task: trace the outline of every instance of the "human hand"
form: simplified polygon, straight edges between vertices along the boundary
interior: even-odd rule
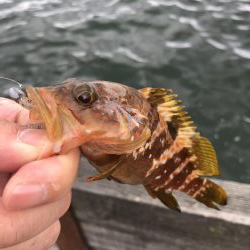
[[[55,243],[60,231],[60,226],[59,219],[67,210],[70,204],[71,198],[71,188],[76,174],[79,161],[79,150],[75,149],[64,155],[52,156],[45,159],[37,160],[41,153],[47,148],[51,147],[51,143],[47,138],[45,131],[32,129],[20,130],[19,124],[25,124],[29,121],[28,114],[29,112],[16,103],[8,99],[0,98],[0,249],[11,250],[40,250],[47,249]]]

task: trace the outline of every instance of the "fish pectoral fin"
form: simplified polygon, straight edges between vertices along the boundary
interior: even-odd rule
[[[122,163],[123,158],[117,162],[114,166],[107,170],[97,175],[93,176],[87,177],[86,181],[89,182],[100,180],[107,178],[109,178],[116,170],[120,165],[121,161]]]
[[[219,175],[219,171],[217,157],[214,149],[212,145],[208,139],[204,137],[200,136],[194,142],[194,152],[197,157],[197,161],[195,173],[199,176],[217,176]]]
[[[163,204],[169,208],[178,212],[182,212],[181,211],[180,207],[176,199],[173,195],[171,191],[167,192],[167,190],[161,189],[157,191],[152,190],[150,187],[146,186],[145,187],[147,191],[153,198],[157,197]]]
[[[111,174],[112,176],[112,174],[117,168],[117,166],[115,165],[106,171],[94,176],[91,176],[87,177],[86,181],[89,182],[100,180],[110,177]]]

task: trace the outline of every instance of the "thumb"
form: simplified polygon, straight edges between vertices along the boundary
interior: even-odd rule
[[[0,122],[0,171],[7,172],[11,172],[15,171],[23,165],[29,162],[40,158],[43,154],[44,157],[47,154],[44,152],[51,152],[52,144],[48,139],[45,130],[31,129],[20,130],[20,125],[10,121],[4,120]]]

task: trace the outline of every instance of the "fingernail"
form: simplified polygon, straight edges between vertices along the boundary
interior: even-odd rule
[[[46,189],[44,184],[21,184],[19,185],[18,185],[12,190],[11,195],[11,200],[9,200],[9,207],[13,209],[20,209],[33,207],[42,204],[46,200],[47,194]]]
[[[46,139],[46,135],[44,131],[43,130],[33,129],[27,129],[19,131],[17,136],[19,141],[23,142],[23,143],[31,145],[36,146],[43,144],[44,140]]]

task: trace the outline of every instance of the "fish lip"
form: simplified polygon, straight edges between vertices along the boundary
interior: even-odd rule
[[[31,110],[31,114],[33,112],[38,114],[45,126],[46,131],[49,139],[53,141],[58,141],[63,135],[62,119],[58,114],[58,109],[57,104],[54,98],[50,98],[50,103],[49,101],[45,99],[47,94],[51,97],[51,91],[46,90],[46,88],[36,88],[31,86],[27,86],[26,89],[29,100],[32,102]]]

